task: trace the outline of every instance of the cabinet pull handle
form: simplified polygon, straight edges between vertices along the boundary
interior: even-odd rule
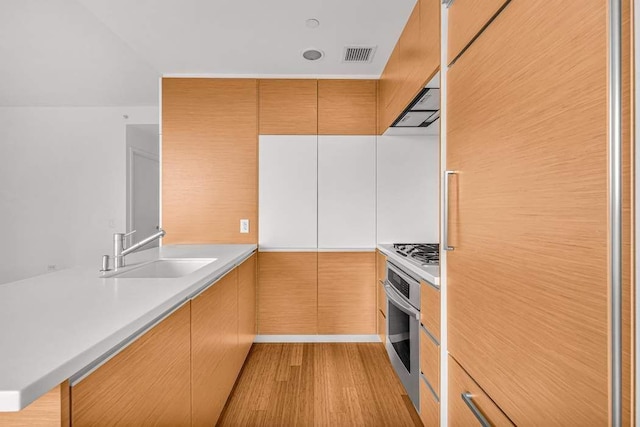
[[[461,394],[462,399],[469,408],[473,414],[479,422],[482,427],[491,427],[491,425],[486,418],[480,411],[476,405],[472,401],[473,396],[470,392],[466,392]]]
[[[453,246],[449,246],[448,241],[449,217],[449,177],[457,173],[456,171],[444,171],[444,186],[443,190],[444,194],[443,213],[443,229],[442,246],[444,250],[449,251],[455,250]]]

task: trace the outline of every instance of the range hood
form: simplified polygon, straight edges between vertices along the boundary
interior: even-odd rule
[[[424,128],[428,127],[440,117],[440,88],[424,88],[412,101],[399,117],[394,121],[391,127],[398,128]]]

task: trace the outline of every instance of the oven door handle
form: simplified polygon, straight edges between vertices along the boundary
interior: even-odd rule
[[[415,317],[419,322],[420,318],[420,312],[411,305],[405,301],[404,301],[403,297],[399,294],[387,280],[383,285],[385,293],[388,299],[397,307],[407,314]]]

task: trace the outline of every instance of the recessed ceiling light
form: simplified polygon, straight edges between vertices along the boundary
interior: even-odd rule
[[[323,56],[323,52],[319,50],[315,49],[306,49],[302,54],[303,57],[307,60],[311,61],[315,61],[321,59]]]
[[[320,25],[319,20],[315,19],[307,19],[306,22],[306,26],[309,28],[316,28]]]

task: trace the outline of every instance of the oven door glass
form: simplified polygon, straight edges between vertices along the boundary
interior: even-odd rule
[[[398,308],[389,300],[388,309],[388,339],[395,352],[408,372],[411,373],[411,331],[410,324],[412,317]]]

